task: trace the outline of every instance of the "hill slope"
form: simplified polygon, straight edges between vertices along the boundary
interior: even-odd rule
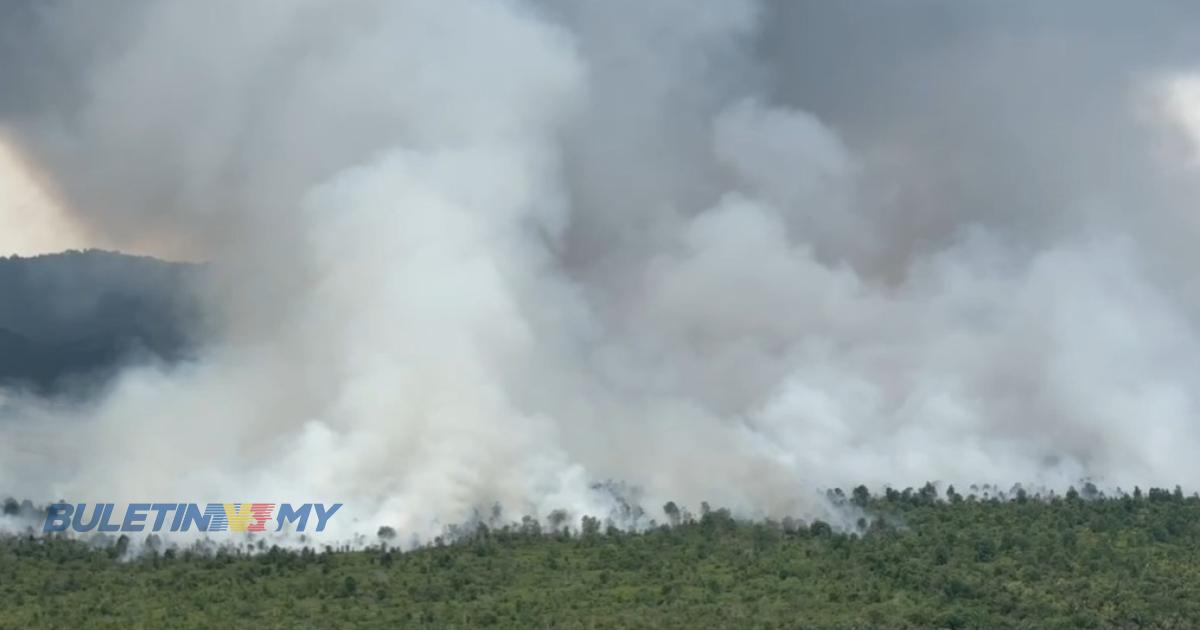
[[[191,294],[203,272],[200,266],[165,262],[150,258],[93,250],[23,258],[18,257],[0,258],[0,384],[28,384],[42,390],[58,390],[68,379],[102,375],[123,361],[154,357],[170,360],[180,357],[188,346],[187,331],[197,318],[198,308]]]

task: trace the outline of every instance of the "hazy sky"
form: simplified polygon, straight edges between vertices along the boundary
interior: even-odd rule
[[[14,149],[0,137],[0,256],[17,255],[25,256],[56,252],[72,248],[87,247],[86,241],[60,205]]]

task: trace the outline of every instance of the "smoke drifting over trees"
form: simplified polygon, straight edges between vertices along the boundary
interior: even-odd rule
[[[1200,44],[1193,36],[1200,10],[1181,3],[1117,3],[539,2],[437,2],[14,2],[0,10],[0,126],[26,159],[46,173],[73,219],[102,242],[170,257],[208,260],[214,280],[205,300],[219,325],[191,363],[128,369],[101,399],[79,408],[36,399],[10,399],[0,417],[0,489],[31,498],[213,500],[239,493],[272,500],[341,501],[367,532],[386,522],[404,533],[433,531],[497,500],[517,513],[606,513],[594,481],[615,478],[641,489],[647,504],[712,502],[748,514],[814,514],[823,508],[818,488],[859,483],[1028,482],[1062,486],[1088,476],[1105,485],[1172,485],[1200,474],[1200,293],[1196,269]]]

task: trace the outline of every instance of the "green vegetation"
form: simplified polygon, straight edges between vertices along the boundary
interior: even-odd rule
[[[696,519],[669,505],[662,519],[676,524],[625,534],[588,518],[581,533],[546,531],[532,519],[504,528],[484,527],[406,554],[378,547],[348,552],[223,551],[210,555],[175,549],[120,562],[124,542],[101,550],[74,541],[25,536],[0,540],[0,627],[208,628],[241,625],[294,628],[393,627],[624,628],[628,627],[843,628],[1187,628],[1200,627],[1200,499],[1164,489],[1107,499],[1088,491],[1040,500],[1019,492],[988,498],[938,493],[931,487],[871,497],[864,489],[829,494],[859,531],[841,534],[823,522],[739,522],[723,510],[706,510]]]

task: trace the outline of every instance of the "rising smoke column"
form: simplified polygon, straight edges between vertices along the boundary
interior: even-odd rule
[[[109,243],[214,262],[209,302],[222,324],[197,361],[172,368],[132,367],[102,399],[81,408],[25,399],[7,404],[0,428],[0,489],[20,495],[78,500],[313,500],[346,502],[345,533],[389,524],[424,535],[500,501],[511,513],[608,513],[592,482],[613,479],[640,487],[646,506],[707,501],[751,515],[821,514],[817,488],[851,484],[1074,482],[1088,475],[1110,484],[1184,483],[1198,472],[1196,290],[1187,274],[1197,179],[1161,93],[1196,57],[1172,38],[1196,15],[1143,16],[1056,6],[856,8],[793,4],[451,2],[130,3],[102,12],[93,4],[11,5],[5,41],[3,124],[28,157],[50,173],[79,224]],[[1110,44],[1110,33],[1137,19],[1154,35]]]

